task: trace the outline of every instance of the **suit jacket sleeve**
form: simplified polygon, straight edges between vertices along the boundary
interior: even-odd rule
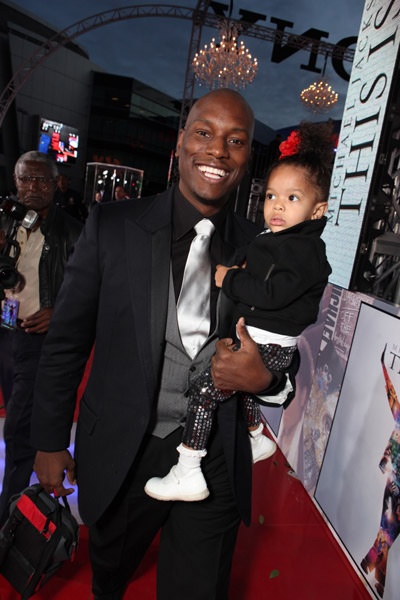
[[[98,298],[101,276],[97,247],[98,211],[93,210],[79,239],[66,269],[63,283],[57,298],[52,320],[42,350],[35,388],[31,429],[31,442],[34,448],[46,451],[57,451],[67,448],[70,442],[70,433],[75,409],[77,389],[81,381],[84,369],[95,339],[95,328]]]

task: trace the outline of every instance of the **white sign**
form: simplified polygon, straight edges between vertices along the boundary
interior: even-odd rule
[[[323,235],[327,248],[328,258],[332,267],[331,282],[344,288],[348,288],[359,241],[360,233],[367,204],[373,171],[378,155],[378,150],[400,39],[400,0],[367,0],[364,8],[342,121],[338,147],[333,172],[330,193],[328,222]]]

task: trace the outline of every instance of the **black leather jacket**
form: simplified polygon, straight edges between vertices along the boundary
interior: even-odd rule
[[[67,260],[73,249],[75,243],[79,236],[83,226],[80,222],[55,205],[52,205],[46,219],[42,223],[40,227],[41,231],[45,238],[39,264],[39,285],[40,307],[45,308],[53,307],[64,276],[64,271]]]

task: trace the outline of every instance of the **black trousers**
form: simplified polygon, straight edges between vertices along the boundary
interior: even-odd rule
[[[30,445],[30,429],[33,400],[33,389],[45,334],[29,334],[23,331],[18,330],[12,334],[14,376],[11,396],[7,402],[3,435],[5,444],[5,467],[2,486],[2,492],[0,498],[0,526],[4,523],[8,516],[8,507],[10,499],[13,495],[20,492],[29,485],[33,469],[33,465],[36,452]]]
[[[14,333],[4,328],[0,327],[0,385],[2,392],[5,406],[11,396],[13,383],[13,371],[12,348],[12,340]]]
[[[96,600],[120,600],[127,583],[140,563],[147,549],[160,529],[161,533],[157,572],[157,600],[227,600],[232,560],[240,519],[229,482],[223,453],[218,434],[212,435],[207,456],[203,461],[202,466],[210,491],[210,497],[200,502],[181,502],[157,501],[147,496],[143,489],[146,482],[151,476],[165,476],[177,459],[176,447],[180,444],[182,432],[180,428],[164,439],[151,436],[145,441],[138,460],[131,470],[119,495],[99,521],[89,529],[90,555],[93,572],[93,590]]]

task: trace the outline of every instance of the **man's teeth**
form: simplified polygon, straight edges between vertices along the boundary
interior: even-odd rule
[[[225,176],[227,174],[224,170],[211,167],[202,165],[201,165],[197,168],[204,174],[212,178],[217,179]]]

